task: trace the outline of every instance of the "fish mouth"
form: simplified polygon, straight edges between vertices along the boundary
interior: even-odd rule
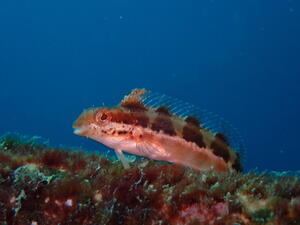
[[[85,127],[75,128],[74,126],[74,131],[72,132],[76,135],[80,136],[84,136],[86,129],[83,128]]]

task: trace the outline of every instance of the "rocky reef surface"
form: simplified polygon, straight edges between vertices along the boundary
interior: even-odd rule
[[[178,166],[145,159],[137,160],[131,164],[131,168],[127,170],[123,169],[121,163],[100,155],[86,152],[82,150],[52,148],[47,144],[41,143],[35,138],[27,138],[13,134],[8,134],[1,137],[0,142],[0,224],[32,225],[81,224],[97,224],[164,225],[230,224],[234,225],[251,224],[289,225],[300,224],[300,176],[284,174],[250,172],[245,174],[233,172],[226,173],[200,172]]]

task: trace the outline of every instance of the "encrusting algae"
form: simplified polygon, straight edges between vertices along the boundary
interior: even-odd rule
[[[231,170],[225,173],[219,173],[212,171],[200,171],[191,169],[175,164],[169,164],[151,160],[145,158],[131,163],[129,170],[124,168],[120,162],[95,154],[88,154],[83,151],[53,148],[46,144],[38,143],[36,139],[25,138],[19,135],[7,134],[0,139],[0,224],[36,225],[93,224],[106,225],[129,224],[146,225],[163,224],[167,225],[226,224],[260,224],[285,225],[300,224],[300,176],[276,175],[253,172],[244,174]]]

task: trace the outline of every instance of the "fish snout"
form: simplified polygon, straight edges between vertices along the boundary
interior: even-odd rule
[[[74,129],[73,133],[79,136],[84,136],[85,130],[84,132],[84,128],[74,128]]]

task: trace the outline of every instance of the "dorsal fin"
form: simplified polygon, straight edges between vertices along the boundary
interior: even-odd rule
[[[141,97],[148,92],[144,89],[133,89],[131,93],[130,94],[125,96],[121,102],[120,104],[121,106],[129,109],[130,110],[137,111],[143,110],[141,111],[147,110],[147,108],[143,102]]]
[[[200,129],[206,129],[215,134],[219,138],[228,144],[236,151],[242,156],[244,152],[244,145],[243,140],[240,135],[237,129],[236,129],[229,123],[221,117],[216,114],[210,112],[199,108],[191,104],[185,102],[181,100],[167,96],[163,94],[147,91],[139,95],[144,107],[150,107],[159,109],[166,108],[173,114],[183,118],[185,121],[194,125],[199,125],[200,120]]]

